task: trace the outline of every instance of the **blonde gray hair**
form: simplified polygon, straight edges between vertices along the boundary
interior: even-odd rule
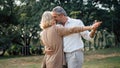
[[[42,15],[41,22],[40,23],[40,27],[43,29],[47,28],[51,26],[52,26],[52,20],[53,18],[50,11],[45,11]]]

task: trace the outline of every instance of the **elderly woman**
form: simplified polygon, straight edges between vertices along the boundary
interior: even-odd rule
[[[73,33],[82,32],[82,31],[94,29],[95,26],[99,24],[94,24],[91,26],[78,27],[68,28],[64,28],[63,26],[57,25],[56,26],[56,22],[53,18],[50,11],[45,11],[42,16],[42,18],[40,24],[40,25],[43,30],[41,33],[41,40],[43,44],[45,47],[45,54],[42,66],[42,68],[63,68],[63,65],[65,65],[65,59],[63,49],[63,36],[68,35]]]

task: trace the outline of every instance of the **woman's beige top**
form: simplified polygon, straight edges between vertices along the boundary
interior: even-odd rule
[[[65,65],[65,58],[63,50],[63,36],[71,34],[71,33],[80,32],[80,28],[79,27],[76,31],[76,27],[75,29],[73,28],[65,28],[62,26],[61,26],[54,25],[50,27],[43,30],[41,34],[41,39],[43,43],[43,44],[45,47],[53,50],[53,54],[51,55],[49,55],[45,54],[44,59],[44,63],[42,65],[43,67],[41,68],[62,68],[63,65]]]

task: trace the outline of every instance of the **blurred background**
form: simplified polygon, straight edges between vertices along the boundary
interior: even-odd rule
[[[40,35],[41,30],[39,26],[41,18],[42,13],[47,10],[50,11],[56,6],[62,6],[66,11],[69,17],[80,19],[83,21],[85,25],[92,25],[94,22],[94,20],[102,21],[101,25],[96,32],[96,34],[93,40],[92,41],[88,41],[84,40],[85,45],[84,50],[85,48],[85,62],[83,66],[83,68],[120,68],[120,64],[119,66],[120,60],[120,0],[0,0],[0,68],[40,68],[42,59],[43,59],[44,53],[44,46],[41,44],[40,39]]]
[[[96,33],[96,34],[95,38],[91,41],[85,41],[84,39],[85,45],[85,51],[95,50],[108,48],[112,48],[114,47],[119,48],[120,46],[120,0],[0,0],[0,56],[9,55],[7,56],[14,55],[20,55],[24,56],[29,55],[39,55],[43,54],[43,48],[44,48],[40,42],[40,35],[41,30],[39,26],[39,25],[41,18],[42,13],[47,10],[51,11],[53,7],[58,6],[58,5],[63,7],[66,11],[69,17],[80,19],[84,22],[85,25],[90,25],[94,23],[94,20],[102,21],[102,24]]]

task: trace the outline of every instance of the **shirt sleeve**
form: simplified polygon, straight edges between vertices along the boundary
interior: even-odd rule
[[[90,33],[87,29],[86,31],[80,32],[80,34],[83,38],[87,40],[91,40],[93,38],[90,37]],[[79,25],[83,27],[85,26],[81,20],[80,19]]]

